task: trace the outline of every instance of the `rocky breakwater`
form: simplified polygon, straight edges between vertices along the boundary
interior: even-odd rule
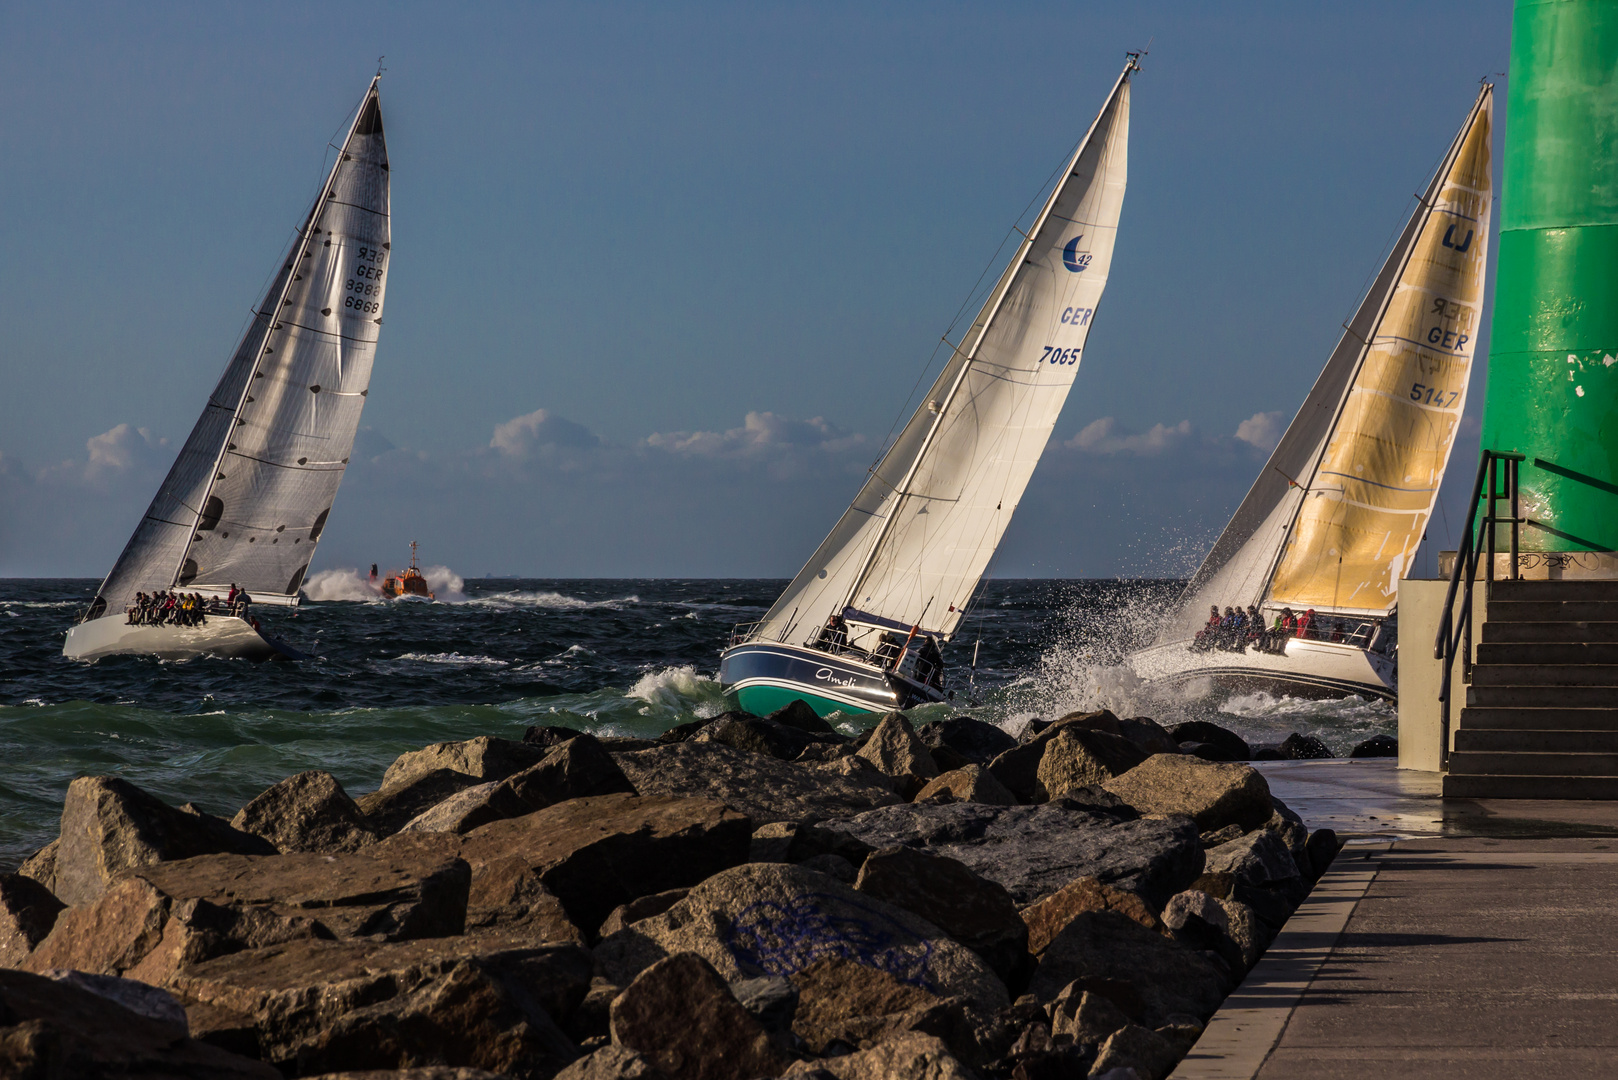
[[[304,772],[270,788],[226,821],[192,805],[172,807],[116,777],[80,777],[67,792],[59,838],[0,881],[0,1076],[338,1077],[699,1080],[703,1078],[1159,1078],[1171,1070],[1337,851],[1333,836],[1309,833],[1248,766],[1198,757],[1151,721],[1090,712],[1032,726],[1021,739],[967,717],[914,726],[897,712],[852,740],[796,705],[767,718],[732,713],[675,728],[654,742],[535,727],[522,742],[485,737],[427,747],[398,758],[378,791],[353,800],[330,775]]]

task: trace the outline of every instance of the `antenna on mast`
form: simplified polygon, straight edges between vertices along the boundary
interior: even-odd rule
[[[378,57],[378,65],[375,77],[380,78],[380,77],[386,69],[382,63],[385,58],[385,54]]]

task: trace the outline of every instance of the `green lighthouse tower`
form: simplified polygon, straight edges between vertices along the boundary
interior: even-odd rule
[[[1517,0],[1513,19],[1499,247],[1482,447],[1522,453],[1523,549],[1551,552],[1618,551],[1618,0]]]

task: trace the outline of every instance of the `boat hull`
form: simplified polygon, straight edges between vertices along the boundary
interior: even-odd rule
[[[1338,698],[1354,695],[1397,701],[1397,671],[1394,659],[1350,644],[1288,638],[1284,654],[1255,651],[1190,650],[1188,641],[1172,642],[1133,653],[1125,661],[1144,683],[1169,685],[1207,678],[1221,688],[1242,691],[1262,690],[1299,697]]]
[[[80,623],[68,630],[62,654],[69,659],[92,660],[119,655],[150,655],[161,659],[182,660],[206,656],[257,660],[302,658],[300,654],[278,641],[266,636],[241,617],[210,615],[204,624],[196,626],[150,625],[131,625],[123,612]]]
[[[722,686],[737,698],[741,708],[756,715],[768,715],[795,700],[805,701],[820,717],[839,711],[849,715],[867,715],[944,700],[942,693],[891,674],[874,665],[795,645],[755,642],[731,647],[722,654],[719,679]]]

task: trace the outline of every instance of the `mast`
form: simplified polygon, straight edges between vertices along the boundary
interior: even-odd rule
[[[927,434],[891,498],[890,510],[846,592],[841,607],[851,606],[867,578],[896,521],[901,502],[907,497],[916,474],[927,455],[953,402],[976,361],[978,351],[1017,278],[1016,273],[1005,273],[990,302],[988,317],[983,320],[976,337],[946,395],[941,401],[925,400],[920,409],[933,408],[934,414]],[[1075,168],[1087,148],[1096,129],[1132,72],[1139,70],[1139,52],[1126,53],[1126,62],[1104,104],[1067,163],[1062,181],[1055,186],[1031,229],[1026,233],[1009,266],[1018,268],[1027,258],[1064,189],[1075,174]]]

